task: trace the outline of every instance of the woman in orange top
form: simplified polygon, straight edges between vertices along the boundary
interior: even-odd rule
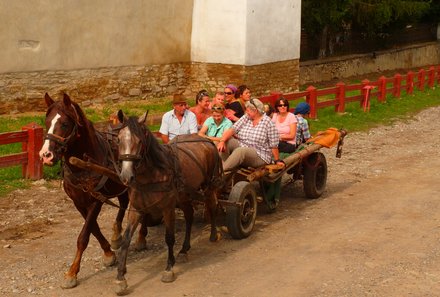
[[[197,122],[198,130],[200,130],[206,120],[211,114],[211,112],[209,108],[210,102],[210,98],[208,93],[206,90],[202,90],[197,93],[196,98],[196,104],[195,106],[190,108],[189,110],[195,114],[197,119]]]

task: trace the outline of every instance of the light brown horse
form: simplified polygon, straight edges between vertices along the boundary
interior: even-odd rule
[[[167,145],[161,145],[145,125],[147,113],[138,119],[134,117],[126,118],[120,110],[117,116],[123,125],[118,135],[119,143],[119,159],[121,163],[120,179],[129,189],[130,208],[133,207],[135,211],[129,211],[128,222],[124,235],[124,239],[118,259],[117,294],[124,294],[128,286],[125,277],[127,252],[130,241],[138,223],[140,214],[147,214],[162,213],[166,229],[165,240],[168,247],[168,256],[167,265],[161,280],[168,283],[174,281],[173,267],[175,263],[173,248],[175,243],[175,206],[183,210],[186,224],[185,238],[178,256],[185,259],[190,246],[190,238],[194,212],[192,204],[192,199],[199,199],[204,202],[211,220],[211,228],[210,241],[216,241],[219,237],[215,224],[217,205],[216,192],[221,183],[222,165],[216,146],[209,140],[195,134],[178,136]]]
[[[69,161],[70,156],[85,159],[104,167],[115,170],[114,164],[117,160],[117,149],[116,144],[112,147],[105,135],[95,130],[94,126],[86,117],[77,103],[73,102],[67,94],[63,95],[63,100],[56,102],[46,93],[45,100],[48,107],[46,114],[46,124],[47,134],[42,148],[39,153],[45,165],[52,166],[60,160],[64,160],[62,168],[63,176],[63,188],[83,217],[85,221],[77,240],[77,251],[69,270],[65,275],[65,279],[62,288],[71,288],[77,285],[77,275],[80,269],[81,258],[88,244],[91,233],[95,236],[104,252],[104,265],[113,265],[116,259],[115,254],[111,249],[111,245],[103,235],[97,222],[97,218],[100,212],[104,201],[111,197],[118,197],[120,207],[113,227],[112,248],[118,248],[121,241],[122,222],[128,203],[128,195],[125,186],[99,174],[73,166]],[[141,249],[146,247],[145,239],[147,232],[146,227],[140,229],[137,248]],[[143,226],[147,226],[148,217],[144,217]]]

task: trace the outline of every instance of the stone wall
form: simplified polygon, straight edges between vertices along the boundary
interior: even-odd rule
[[[347,78],[354,76],[359,76],[365,74],[385,71],[399,69],[411,69],[428,65],[436,65],[440,64],[440,42],[430,42],[421,44],[409,46],[391,50],[377,52],[368,54],[354,55],[318,60],[309,61],[300,63],[300,85],[309,84],[316,82]]]
[[[146,100],[153,98],[168,97],[175,93],[181,93],[191,100],[200,89],[206,89],[213,93],[218,90],[223,90],[224,86],[230,83],[238,85],[243,83],[249,85],[255,96],[266,94],[273,90],[281,90],[285,92],[291,92],[298,88],[299,75],[298,70],[298,60],[288,61],[251,66],[197,63],[178,63],[162,65],[122,67],[114,67],[84,70],[20,72],[0,74],[0,114],[6,114],[33,111],[42,111],[46,109],[43,98],[46,92],[55,97],[62,92],[66,92],[77,102],[81,102],[85,105],[132,100]]]

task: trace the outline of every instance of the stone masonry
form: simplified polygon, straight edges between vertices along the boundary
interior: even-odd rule
[[[206,89],[212,93],[218,90],[223,90],[224,86],[230,83],[238,85],[246,83],[257,97],[266,94],[273,90],[280,90],[284,92],[290,92],[298,89],[299,81],[299,60],[293,60],[254,66],[196,63],[179,63],[160,65],[121,67],[115,67],[92,69],[57,71],[43,71],[8,73],[0,74],[0,114],[11,114],[30,111],[44,111],[46,107],[43,99],[46,92],[57,98],[61,92],[67,92],[75,101],[85,105],[133,100],[147,100],[151,98],[169,97],[176,93],[180,93],[187,97],[192,99],[199,90]]]

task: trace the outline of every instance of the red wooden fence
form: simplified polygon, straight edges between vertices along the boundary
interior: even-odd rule
[[[343,82],[337,83],[335,87],[320,89],[310,86],[304,91],[300,92],[288,93],[272,92],[271,95],[259,97],[262,102],[269,103],[274,106],[276,100],[282,96],[289,101],[301,100],[308,102],[311,108],[310,118],[316,119],[318,110],[324,108],[334,106],[335,112],[344,113],[346,104],[352,102],[360,102],[360,107],[367,111],[369,110],[370,100],[375,97],[380,102],[385,102],[388,93],[395,97],[399,98],[403,89],[408,94],[412,94],[415,88],[423,92],[426,87],[433,88],[435,83],[440,84],[440,66],[432,66],[427,70],[421,69],[416,73],[410,71],[404,76],[397,74],[393,77],[389,78],[382,76],[376,81],[363,80],[360,84],[347,85]],[[329,95],[333,95],[335,99],[328,99]],[[353,91],[359,91],[353,96]]]
[[[0,168],[22,164],[22,173],[24,178],[34,179],[34,180],[43,178],[43,165],[39,157],[38,153],[43,144],[43,128],[33,122],[21,128],[23,131],[17,131],[4,133],[0,133],[0,145],[22,142],[22,152],[3,156],[0,156]]]

